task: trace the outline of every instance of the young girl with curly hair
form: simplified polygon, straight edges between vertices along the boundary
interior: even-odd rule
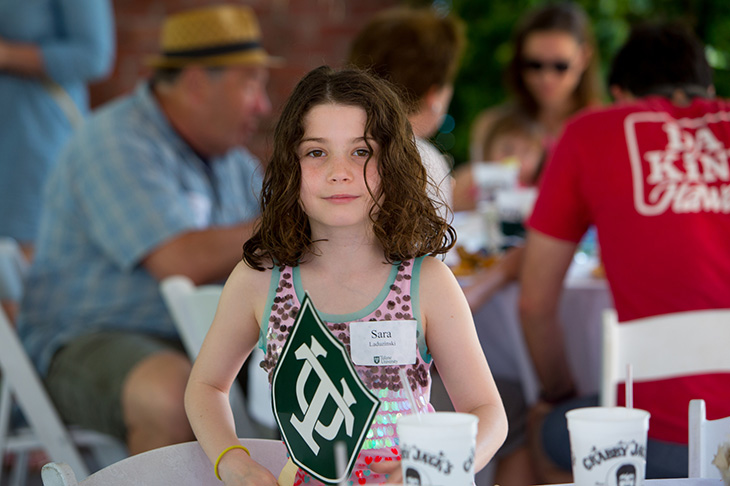
[[[435,361],[456,411],[475,414],[479,419],[474,470],[484,467],[505,439],[507,426],[503,406],[476,334],[469,307],[453,274],[442,261],[432,256],[445,253],[454,244],[454,229],[439,216],[427,193],[428,180],[405,111],[389,83],[357,69],[337,71],[322,66],[306,75],[296,87],[284,108],[275,131],[274,152],[266,169],[261,202],[263,215],[253,236],[244,244],[243,259],[227,280],[213,324],[193,368],[186,396],[186,409],[196,435],[226,485],[277,485],[275,477],[238,448],[222,454],[237,442],[227,392],[248,354],[257,344],[266,354],[261,365],[271,376],[306,291],[323,321],[349,351],[364,343],[350,339],[352,328],[370,321],[389,321],[394,327],[415,319],[416,324],[403,342],[414,357],[413,361],[395,366],[353,365],[361,380],[382,402],[349,479],[350,484],[403,483],[394,423],[408,402],[404,386],[410,387],[423,414],[434,411],[430,403],[430,367]],[[319,483],[300,470],[296,481],[314,485]],[[408,384],[401,383],[398,368],[407,370]]]

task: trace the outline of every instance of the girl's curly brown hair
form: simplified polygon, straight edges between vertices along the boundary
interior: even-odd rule
[[[455,231],[438,213],[437,207],[427,194],[428,178],[420,157],[406,112],[397,94],[388,82],[357,69],[334,70],[327,66],[321,66],[308,73],[297,85],[284,107],[274,132],[274,151],[265,171],[261,199],[261,216],[253,235],[243,246],[243,261],[251,267],[262,271],[266,266],[281,265],[296,266],[305,255],[314,251],[308,218],[300,203],[301,170],[297,150],[304,133],[304,117],[315,106],[323,104],[338,104],[361,107],[368,114],[365,129],[368,138],[376,141],[379,147],[378,170],[381,181],[377,194],[370,193],[374,203],[369,215],[373,225],[373,233],[383,248],[385,261],[392,263],[429,254],[444,254],[455,244]],[[367,169],[368,159],[363,170]]]

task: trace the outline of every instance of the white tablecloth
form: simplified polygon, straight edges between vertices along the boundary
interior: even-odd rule
[[[606,280],[592,277],[591,272],[598,262],[581,254],[575,259],[566,276],[560,307],[561,322],[563,326],[568,357],[579,393],[584,394],[597,393],[599,389],[601,349],[601,315],[604,309],[614,307]],[[539,392],[539,385],[525,344],[518,313],[519,284],[511,284],[497,293],[492,300],[474,313],[474,319],[481,344],[494,375],[521,382],[528,404],[534,403]],[[483,227],[478,213],[457,213],[454,222],[459,238],[459,243],[465,246],[467,250],[473,251],[483,244]]]

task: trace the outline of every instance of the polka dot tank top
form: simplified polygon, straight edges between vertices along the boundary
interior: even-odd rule
[[[435,411],[430,403],[431,381],[430,371],[431,357],[428,353],[421,327],[418,297],[418,280],[422,257],[393,265],[387,283],[372,303],[365,308],[349,314],[336,315],[319,312],[321,318],[335,337],[344,344],[350,354],[350,323],[360,321],[417,320],[416,360],[414,364],[398,366],[354,366],[361,380],[381,400],[381,405],[368,433],[348,484],[382,484],[387,477],[371,471],[370,464],[400,458],[395,424],[400,415],[413,413],[399,375],[399,368],[404,368],[420,411],[426,413]],[[275,366],[293,325],[304,294],[298,267],[284,267],[273,270],[266,311],[263,317],[259,345],[266,355],[260,365],[268,373],[270,384]],[[302,484],[317,485],[321,483],[300,470],[294,485]]]

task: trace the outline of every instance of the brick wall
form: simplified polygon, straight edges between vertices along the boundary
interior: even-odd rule
[[[322,64],[341,66],[346,55],[350,40],[375,12],[399,3],[397,0],[233,0],[230,2],[250,6],[256,11],[263,33],[263,44],[271,54],[284,57],[287,62],[285,67],[272,70],[269,91],[274,109],[271,118],[261,123],[261,136],[254,137],[249,148],[264,160],[269,152],[270,136],[278,111],[290,91],[301,76],[309,70]],[[114,70],[108,79],[91,86],[91,106],[97,106],[119,95],[130,92],[139,80],[147,76],[149,71],[144,64],[145,57],[157,52],[162,19],[167,15],[184,9],[213,4],[221,4],[221,0],[114,0],[117,41],[117,55]]]

